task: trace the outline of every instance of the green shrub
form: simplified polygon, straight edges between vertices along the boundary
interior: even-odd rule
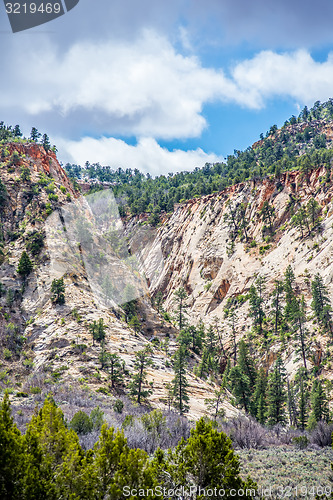
[[[114,404],[113,407],[114,411],[117,413],[121,414],[123,410],[124,406],[124,402],[119,399],[117,399]]]
[[[84,412],[80,410],[80,411],[75,414],[72,419],[69,425],[71,429],[72,429],[78,434],[84,435],[90,433],[93,429],[93,423],[90,417]]]
[[[293,442],[298,449],[304,449],[308,447],[309,441],[307,437],[308,436],[303,435],[301,436],[295,437],[293,438]]]

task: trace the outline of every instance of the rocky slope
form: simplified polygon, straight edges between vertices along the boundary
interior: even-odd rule
[[[20,400],[15,394],[29,396],[23,401],[26,406],[33,397],[31,393],[52,391],[55,385],[70,386],[75,389],[106,393],[105,399],[116,398],[120,395],[110,390],[107,373],[101,369],[99,359],[101,345],[93,341],[88,326],[95,320],[103,319],[106,326],[106,348],[109,352],[118,354],[126,364],[126,381],[130,379],[133,368],[135,353],[148,345],[152,348],[153,366],[148,369],[148,380],[153,390],[150,401],[154,407],[168,408],[166,385],[172,381],[173,375],[170,358],[176,347],[175,340],[177,332],[173,326],[165,321],[152,307],[148,295],[138,299],[138,315],[142,323],[141,332],[135,333],[124,320],[122,310],[116,306],[108,307],[92,289],[84,266],[67,260],[67,269],[59,275],[52,259],[52,252],[48,245],[50,240],[45,237],[50,216],[61,214],[61,210],[79,198],[53,153],[36,144],[15,142],[1,146],[0,176],[6,191],[5,201],[1,207],[2,234],[0,276],[2,291],[0,299],[1,364],[0,379],[2,388],[9,388],[16,405]],[[204,400],[212,395],[215,387],[189,373],[190,417],[195,419],[206,412]],[[56,305],[51,302],[51,279],[64,276],[66,301],[64,305]],[[25,281],[17,274],[17,268],[22,252],[27,249],[35,268]],[[38,234],[42,235],[42,245],[32,252],[29,243]],[[229,403],[224,403],[228,415],[236,411]],[[159,339],[157,346],[148,340],[153,336]]]
[[[312,342],[308,365],[319,364],[324,361],[325,366],[321,373],[325,378],[332,379],[331,348],[327,346],[328,338],[321,334],[314,320],[310,306],[311,300],[310,280],[317,273],[321,273],[333,304],[333,211],[332,200],[333,190],[332,181],[324,182],[324,177],[327,173],[326,167],[312,170],[307,177],[297,171],[285,173],[278,179],[271,177],[259,182],[248,182],[234,185],[219,193],[192,200],[178,206],[172,216],[160,226],[155,242],[162,247],[165,264],[159,279],[150,290],[153,296],[159,291],[163,292],[166,310],[172,310],[173,293],[183,285],[188,294],[188,318],[193,325],[201,319],[207,325],[218,324],[225,345],[231,349],[231,326],[224,318],[224,311],[229,299],[239,298],[236,323],[237,341],[249,334],[252,326],[248,316],[249,304],[244,298],[257,277],[262,276],[267,280],[264,294],[265,306],[269,312],[270,296],[276,279],[282,280],[287,266],[291,265],[295,274],[299,293],[304,295],[308,307],[306,327],[310,330]],[[263,347],[263,339],[255,338],[256,351],[254,355],[259,362],[269,367],[276,357],[278,352],[282,353],[288,373],[293,376],[301,363],[295,353],[295,343],[291,338],[286,344],[277,338],[271,342],[268,349]],[[307,203],[312,197],[320,204],[321,230],[314,235],[302,237],[299,231],[291,223],[292,214]],[[246,216],[249,221],[247,230],[248,242],[237,237],[233,251],[228,250],[231,241],[230,226],[225,219],[230,210],[229,205],[235,207],[246,203]],[[260,212],[265,202],[274,207],[275,213],[272,236],[265,230]],[[150,253],[146,258],[147,267],[153,260]]]

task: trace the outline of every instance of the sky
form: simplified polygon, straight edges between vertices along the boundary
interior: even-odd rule
[[[78,5],[63,16],[39,27],[13,34],[5,10],[4,3],[0,3],[0,119],[11,125],[19,124],[27,136],[33,126],[46,133],[57,147],[59,160],[83,165],[87,160],[116,168],[136,168],[154,175],[186,170],[223,160],[226,156],[251,145],[274,124],[281,126],[292,114],[297,115],[304,106],[333,97],[333,2],[300,0],[161,0],[80,0]]]

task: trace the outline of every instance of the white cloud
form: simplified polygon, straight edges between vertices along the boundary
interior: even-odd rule
[[[77,137],[84,130],[91,130],[102,135],[113,136],[150,137],[167,139],[197,137],[201,135],[207,124],[202,112],[205,104],[215,102],[229,102],[246,108],[259,109],[264,107],[267,100],[276,97],[290,97],[301,105],[310,105],[317,100],[324,100],[333,95],[333,54],[329,55],[326,62],[316,62],[306,50],[280,54],[270,51],[262,51],[250,59],[238,62],[231,67],[228,74],[221,68],[206,68],[196,56],[185,56],[177,51],[167,39],[150,30],[142,33],[135,41],[111,40],[100,42],[78,42],[62,53],[49,41],[32,46],[33,39],[27,39],[24,52],[20,44],[14,46],[8,59],[17,61],[9,73],[3,68],[7,78],[0,81],[0,105],[3,112],[17,110],[24,111],[30,124],[34,117],[43,116],[44,123],[50,123],[50,134],[59,136],[64,129],[69,137]],[[183,44],[187,43],[187,32],[183,30]]]
[[[114,168],[122,167],[125,168],[136,168],[143,172],[148,172],[152,175],[157,175],[162,173],[192,170],[196,167],[202,167],[206,162],[211,163],[218,162],[224,160],[213,154],[205,153],[202,149],[190,150],[189,151],[177,150],[170,151],[166,148],[162,148],[153,138],[141,138],[135,146],[129,145],[124,141],[111,138],[94,139],[86,136],[79,141],[67,141],[59,139],[57,143],[59,146],[60,157],[68,161],[83,165],[87,161],[94,162],[98,161],[103,165],[108,165]]]

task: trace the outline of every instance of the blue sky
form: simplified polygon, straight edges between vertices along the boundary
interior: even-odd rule
[[[316,2],[293,0],[276,2],[259,0],[143,0],[139,2],[132,0],[81,0],[71,12],[43,26],[12,35],[3,4],[0,4],[0,41],[1,45],[0,118],[13,125],[19,123],[26,135],[34,125],[42,132],[47,132],[58,148],[59,160],[84,164],[86,160],[107,165],[137,168],[154,175],[192,169],[205,163],[221,160],[235,149],[245,149],[273,124],[280,126],[293,114],[297,115],[302,107],[333,97],[333,31],[331,26],[333,3],[322,0]]]

